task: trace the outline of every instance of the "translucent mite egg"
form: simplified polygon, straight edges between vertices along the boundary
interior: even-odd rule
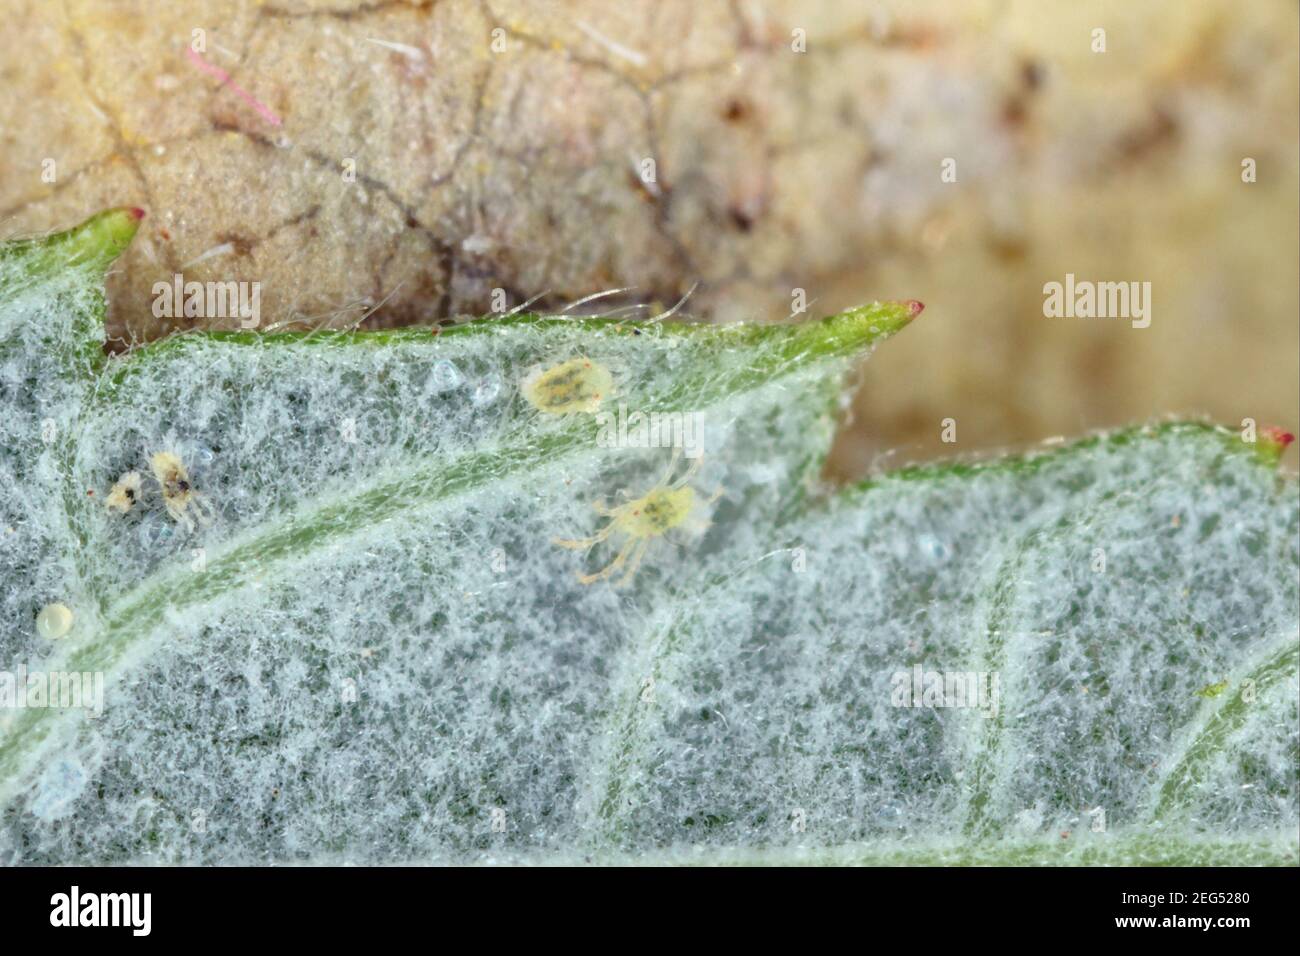
[[[435,365],[433,371],[434,382],[440,392],[453,389],[459,386],[462,377],[456,365],[448,360],[440,360]]]
[[[39,635],[45,639],[54,640],[64,637],[70,630],[73,622],[73,614],[70,608],[61,603],[54,603],[46,606],[40,611],[36,619],[36,628]]]

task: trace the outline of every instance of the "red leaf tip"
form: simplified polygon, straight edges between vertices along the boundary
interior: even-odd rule
[[[1270,442],[1284,449],[1292,443],[1295,439],[1295,435],[1277,426],[1266,426],[1261,429],[1262,434],[1266,441]]]

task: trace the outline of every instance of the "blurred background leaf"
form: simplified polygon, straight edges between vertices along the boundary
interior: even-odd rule
[[[1297,5],[1289,0],[1071,4],[1065,0],[822,2],[526,2],[462,0],[369,3],[227,0],[159,5],[140,0],[16,0],[0,37],[0,214],[6,235],[63,227],[106,205],[140,204],[150,217],[110,283],[111,327],[118,346],[168,330],[150,311],[152,283],[172,278],[261,281],[266,323],[393,326],[490,311],[498,287],[513,305],[542,292],[541,309],[613,288],[632,288],[603,307],[640,302],[667,308],[699,282],[685,310],[707,319],[784,319],[799,288],[817,316],[872,298],[919,298],[930,311],[859,393],[829,469],[840,478],[921,458],[1013,446],[1169,413],[1296,426],[1300,394],[1300,177]],[[1152,282],[1152,323],[1044,318],[1042,286],[1069,273],[1094,280]],[[957,182],[940,181],[943,159],[956,160]],[[1256,161],[1257,182],[1242,182],[1243,159]],[[956,443],[940,440],[946,418],[956,419]],[[1106,52],[1092,52],[1094,29],[1106,30]]]

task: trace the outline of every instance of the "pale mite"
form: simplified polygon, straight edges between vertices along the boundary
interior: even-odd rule
[[[613,378],[608,368],[584,356],[579,356],[549,368],[533,372],[522,381],[521,390],[525,398],[537,409],[548,414],[559,415],[596,412],[604,399],[611,396],[614,391]]]
[[[553,543],[568,549],[587,549],[605,540],[616,532],[625,536],[626,540],[612,561],[601,570],[590,574],[578,574],[578,580],[585,585],[607,579],[623,568],[624,573],[617,583],[622,586],[632,581],[652,540],[663,537],[672,529],[686,525],[700,504],[694,490],[688,483],[697,471],[702,459],[696,458],[685,473],[675,481],[669,482],[681,453],[674,448],[672,459],[663,477],[646,494],[610,509],[602,501],[594,504],[595,511],[610,520],[594,536],[581,539],[553,539]],[[711,498],[701,503],[706,507],[716,501],[722,494],[720,487]],[[707,520],[694,519],[695,531],[708,527]]]
[[[153,454],[150,459],[150,466],[154,476],[161,488],[167,512],[177,523],[182,524],[190,531],[194,530],[196,523],[205,526],[211,523],[214,513],[210,502],[193,487],[184,464],[178,455],[169,451],[161,451]]]
[[[105,500],[105,504],[108,509],[124,514],[130,511],[140,501],[142,486],[142,478],[138,471],[130,471],[122,475],[113,486]]]

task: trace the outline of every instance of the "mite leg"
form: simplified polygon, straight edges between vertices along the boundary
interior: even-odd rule
[[[625,586],[631,582],[639,568],[647,550],[650,542],[646,539],[638,539],[638,544],[633,552],[627,569],[619,581],[618,586]]]
[[[687,470],[677,481],[672,484],[672,489],[678,489],[686,485],[695,475],[698,471],[702,463],[703,456],[701,455],[692,460],[690,465]]]
[[[615,525],[612,521],[599,531],[596,535],[581,539],[567,539],[553,538],[552,543],[558,546],[573,550],[587,549],[607,539],[614,529]]]
[[[673,446],[669,464],[662,477],[653,487],[657,488],[662,487],[667,485],[672,474],[676,467],[681,455],[681,451],[679,447]]]
[[[580,583],[587,585],[607,579],[624,566],[639,539],[629,538],[612,562],[600,571],[592,574],[577,576]]]
[[[206,496],[194,493],[192,497],[192,508],[197,516],[199,526],[206,527],[212,523],[216,516],[216,508]]]

